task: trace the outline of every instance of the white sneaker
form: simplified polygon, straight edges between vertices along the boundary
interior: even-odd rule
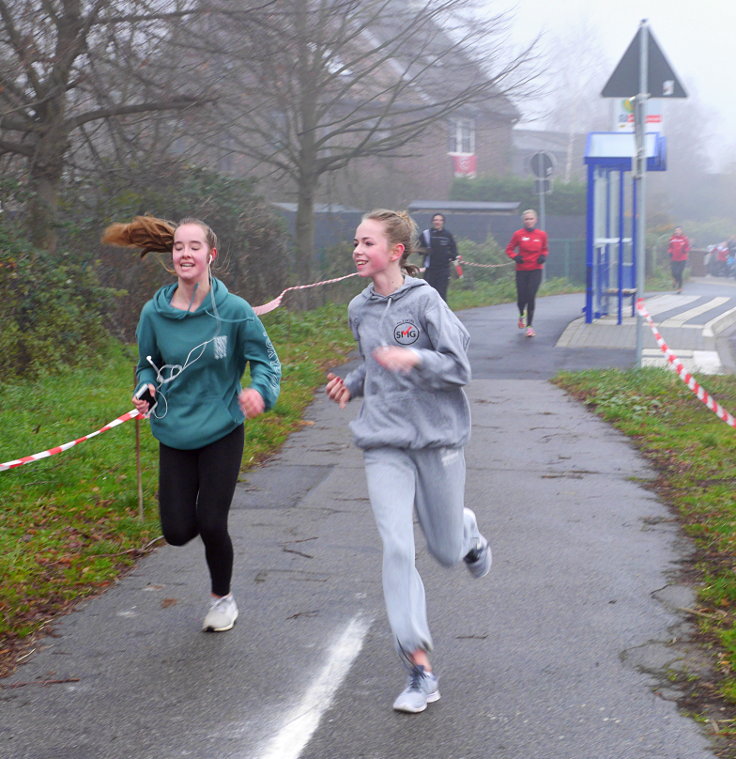
[[[407,686],[396,699],[393,705],[393,710],[411,713],[418,713],[425,710],[428,703],[439,701],[438,679],[430,672],[426,672],[422,665],[413,665],[408,680]]]
[[[464,535],[476,535],[472,547],[464,557],[464,561],[468,570],[473,577],[478,578],[484,577],[490,570],[492,563],[492,554],[490,546],[486,538],[482,536],[479,532],[474,512],[468,508],[464,508]]]
[[[214,599],[206,616],[203,623],[203,631],[219,632],[230,630],[234,625],[238,616],[238,610],[232,593],[228,595]]]
[[[474,578],[478,579],[483,577],[489,573],[492,563],[492,554],[490,546],[487,540],[482,536],[476,540],[476,545],[468,553],[464,558],[468,570]]]

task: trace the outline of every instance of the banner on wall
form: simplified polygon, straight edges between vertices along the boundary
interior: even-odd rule
[[[454,176],[457,177],[462,177],[475,178],[476,176],[477,158],[475,154],[461,154],[451,153]]]

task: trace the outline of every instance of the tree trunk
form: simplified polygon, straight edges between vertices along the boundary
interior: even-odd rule
[[[47,251],[52,254],[56,252],[58,241],[57,227],[58,201],[58,196],[61,174],[56,174],[48,168],[40,171],[38,166],[33,168],[31,176],[31,184],[33,193],[28,205],[27,212],[26,225],[31,243],[36,247]]]
[[[29,203],[26,224],[31,242],[36,246],[44,249],[51,253],[56,251],[58,236],[57,230],[58,198],[64,170],[66,152],[69,147],[69,132],[65,121],[66,113],[66,104],[64,96],[50,97],[39,109],[39,120],[43,126],[36,141],[35,150],[30,169],[30,186],[32,197]]]
[[[312,178],[306,178],[299,181],[295,234],[296,232],[297,271],[302,284],[308,283],[312,274],[313,269],[315,224],[314,220],[315,188]]]
[[[308,284],[312,282],[313,270],[315,225],[314,214],[316,182],[314,178],[308,175],[302,175],[299,179],[295,231],[297,284]],[[306,289],[296,301],[300,307],[306,308],[313,299],[309,298],[310,291]]]

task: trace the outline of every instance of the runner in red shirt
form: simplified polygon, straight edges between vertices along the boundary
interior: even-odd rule
[[[548,254],[547,233],[536,228],[537,220],[536,210],[528,209],[522,213],[523,227],[515,232],[506,248],[506,254],[516,262],[516,275],[517,303],[519,312],[518,327],[522,329],[526,327],[526,337],[532,337],[536,334],[532,324],[535,308],[535,297],[541,281],[543,267]]]
[[[668,251],[671,261],[671,270],[674,286],[678,293],[682,293],[683,279],[683,272],[688,259],[688,254],[691,248],[689,239],[684,235],[681,227],[676,227],[669,241],[668,247]]]

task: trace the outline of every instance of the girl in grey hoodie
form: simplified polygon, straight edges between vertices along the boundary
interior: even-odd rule
[[[356,444],[363,449],[370,502],[383,544],[383,587],[388,619],[398,648],[410,671],[407,686],[392,704],[397,711],[418,713],[440,697],[437,680],[427,654],[432,649],[423,584],[415,565],[413,518],[415,509],[430,552],[445,567],[463,560],[474,577],[487,575],[491,565],[491,551],[487,540],[480,534],[473,511],[464,507],[465,462],[463,448],[470,436],[470,408],[462,387],[469,382],[468,332],[433,287],[412,276],[417,268],[407,264],[417,229],[407,213],[379,209],[365,215],[357,229],[352,257],[360,276],[373,280],[349,305],[349,322],[364,361],[344,378],[328,373],[327,396],[344,407],[352,398],[364,397],[359,416],[350,424]]]

